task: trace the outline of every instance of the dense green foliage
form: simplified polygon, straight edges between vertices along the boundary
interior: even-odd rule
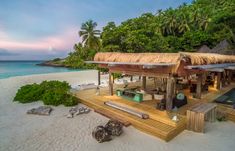
[[[74,45],[74,51],[68,54],[68,57],[65,59],[64,64],[67,66],[69,66],[73,68],[81,68],[79,69],[88,68],[94,68],[95,66],[96,65],[89,64],[85,64],[84,61],[87,60],[92,60],[93,58],[93,57],[97,51],[98,50],[87,48],[89,47],[83,47],[81,43],[79,43]]]
[[[45,105],[52,105],[57,106],[61,104],[65,105],[66,106],[72,106],[77,104],[79,102],[78,101],[75,97],[68,93],[70,87],[68,83],[64,81],[65,82],[55,81],[44,81],[40,84],[36,84],[36,83],[23,86],[19,89],[14,99],[14,101],[18,101],[21,103],[28,103],[37,101],[42,100]]]
[[[235,28],[235,0],[198,0],[189,5],[184,4],[175,9],[170,8],[164,11],[160,10],[155,14],[148,13],[144,14],[139,17],[127,20],[117,27],[113,21],[109,23],[103,28],[102,39],[102,44],[105,50],[110,51],[133,52],[167,52],[190,51],[196,49],[204,44],[213,47],[221,41],[226,39],[232,43],[235,42],[234,36]]]
[[[70,53],[68,57],[62,63],[69,67],[78,68],[97,68],[93,65],[85,64],[83,60],[92,60],[96,52],[102,51],[125,52],[167,52],[190,51],[196,51],[201,45],[206,45],[212,48],[221,41],[226,39],[234,48],[235,40],[235,0],[197,0],[189,4],[183,4],[177,8],[169,8],[163,11],[159,9],[156,14],[148,13],[143,14],[139,17],[127,20],[118,25],[113,22],[109,22],[104,28],[99,38],[100,31],[95,29],[97,25],[96,23],[90,20],[83,24],[79,33],[82,38],[82,43],[74,44],[74,51]]]
[[[42,95],[44,92],[43,88],[42,90],[40,86],[41,85],[35,84],[31,84],[23,86],[22,86],[18,91],[14,99],[14,101],[18,101],[22,103],[28,103],[40,100]]]

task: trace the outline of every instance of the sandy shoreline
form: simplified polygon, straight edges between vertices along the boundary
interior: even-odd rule
[[[114,138],[112,141],[100,144],[95,141],[91,136],[92,129],[99,124],[103,124],[108,121],[108,119],[92,111],[88,114],[78,116],[73,119],[68,119],[64,116],[68,113],[69,108],[63,106],[55,107],[50,117],[44,116],[26,115],[26,111],[31,108],[36,107],[42,104],[41,102],[26,104],[20,104],[12,101],[13,98],[18,88],[27,83],[37,83],[46,80],[65,80],[72,84],[77,84],[93,82],[97,82],[97,71],[80,71],[78,72],[58,73],[38,75],[15,77],[0,80],[0,151],[30,151],[34,150],[61,151],[71,151],[75,150],[88,151],[103,151],[107,150],[112,151],[126,151],[124,150],[133,151],[143,150],[148,151],[189,151],[233,151],[235,147],[235,123],[231,122],[216,122],[211,124],[207,124],[207,132],[204,134],[199,134],[187,131],[185,131],[168,143],[165,142],[155,137],[150,136],[139,131],[132,127],[124,128],[124,133],[119,137]]]

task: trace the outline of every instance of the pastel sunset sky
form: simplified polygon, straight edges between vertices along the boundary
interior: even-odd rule
[[[65,57],[72,49],[74,44],[80,41],[78,34],[81,24],[87,20],[91,19],[98,23],[98,29],[102,30],[102,27],[106,25],[108,21],[113,21],[117,24],[119,24],[127,19],[139,16],[143,13],[149,12],[156,13],[158,9],[165,9],[171,7],[175,8],[184,2],[189,3],[193,0],[0,0],[0,60],[43,60],[58,57]]]

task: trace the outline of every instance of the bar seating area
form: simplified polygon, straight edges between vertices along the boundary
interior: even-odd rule
[[[235,66],[235,57],[215,54],[189,53],[110,53],[96,53],[93,61],[87,61],[86,63],[98,64],[100,68],[108,69],[109,79],[109,86],[104,88],[100,88],[100,94],[95,96],[95,90],[86,90],[75,93],[81,102],[91,107],[96,111],[111,118],[115,118],[123,121],[123,123],[127,123],[146,133],[156,136],[166,141],[170,141],[181,132],[187,128],[196,131],[204,132],[204,118],[210,117],[209,114],[215,117],[216,110],[214,107],[212,113],[210,108],[207,115],[207,107],[204,111],[204,106],[210,106],[208,103],[213,104],[212,106],[218,106],[213,102],[214,96],[221,95],[234,87],[233,81]],[[115,85],[113,75],[115,73],[127,75],[131,78],[138,75],[140,81],[126,85]],[[144,119],[137,117],[134,113],[147,114],[148,118]],[[199,111],[190,112],[192,107],[200,103]],[[191,121],[192,117],[199,118],[200,123]],[[108,106],[107,102],[111,103],[115,107]],[[194,128],[198,123],[199,129]],[[235,122],[235,113],[234,120]]]

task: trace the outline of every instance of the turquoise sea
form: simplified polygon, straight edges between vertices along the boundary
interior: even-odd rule
[[[0,79],[4,79],[5,78],[19,76],[37,74],[51,73],[64,72],[79,71],[79,69],[70,69],[62,67],[55,67],[41,66],[35,65],[44,61],[0,61]]]

